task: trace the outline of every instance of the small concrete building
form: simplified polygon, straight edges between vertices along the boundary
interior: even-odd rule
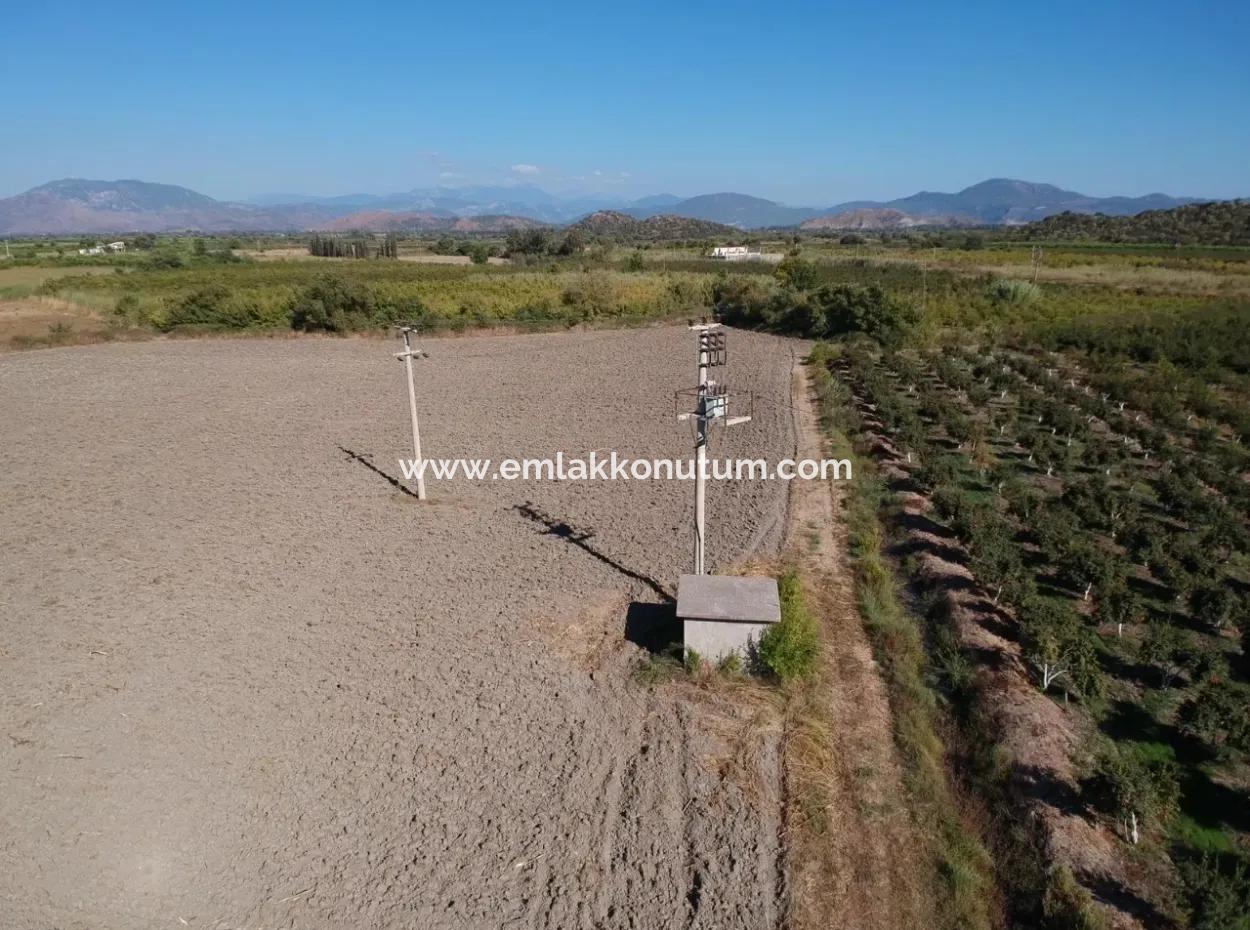
[[[744,260],[750,256],[749,248],[746,246],[717,246],[712,249],[712,257],[716,259],[729,260]]]
[[[776,580],[771,578],[703,575],[683,575],[679,577],[676,614],[682,625],[684,646],[706,660],[716,662],[733,652],[747,659],[751,656],[762,635],[781,618],[779,594]]]

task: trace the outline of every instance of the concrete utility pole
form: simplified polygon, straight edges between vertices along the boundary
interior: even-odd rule
[[[719,323],[705,322],[689,325],[698,337],[698,384],[695,390],[696,407],[693,413],[679,414],[679,419],[694,418],[696,425],[695,448],[695,509],[693,575],[706,574],[705,562],[706,520],[705,516],[707,444],[711,425],[718,420],[729,426],[749,422],[750,416],[728,417],[728,391],[725,385],[709,378],[710,369],[724,366],[727,361],[725,335]]]
[[[411,335],[416,329],[415,324],[405,323],[397,327],[401,332],[404,343],[404,352],[395,353],[395,358],[404,360],[406,368],[408,396],[410,408],[413,441],[414,461],[419,468],[422,460],[422,454],[420,441],[414,377],[412,362],[413,358],[429,358],[429,353],[419,349],[414,349],[411,343]],[[427,500],[423,472],[418,471],[416,480],[418,500]]]

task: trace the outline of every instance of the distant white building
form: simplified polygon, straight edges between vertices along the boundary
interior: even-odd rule
[[[747,246],[717,246],[712,249],[711,258],[730,261],[741,260],[746,260],[760,257],[760,252],[751,252]]]
[[[77,250],[79,255],[100,255],[106,252],[125,252],[125,241],[118,241],[102,245],[98,245],[87,248],[81,248]]]

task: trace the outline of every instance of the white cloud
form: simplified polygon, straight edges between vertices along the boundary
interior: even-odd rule
[[[521,163],[523,164],[516,164],[511,167],[511,171],[515,174],[532,176],[540,173],[540,168],[535,165]]]

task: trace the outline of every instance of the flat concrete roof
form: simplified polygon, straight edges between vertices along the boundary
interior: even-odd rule
[[[676,614],[681,619],[699,619],[732,622],[773,623],[780,621],[780,605],[777,581],[773,578],[700,575],[688,575],[679,577]]]

